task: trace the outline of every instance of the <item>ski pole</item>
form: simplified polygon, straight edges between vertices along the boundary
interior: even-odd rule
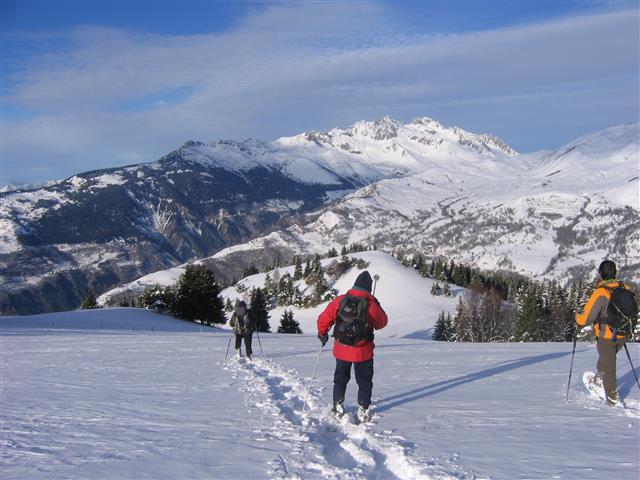
[[[309,382],[309,385],[306,393],[303,407],[302,412],[303,415],[305,411],[306,410],[307,402],[312,383],[315,377],[316,372],[318,367],[320,357],[324,347],[324,344],[322,344],[319,352],[311,378]]]
[[[629,361],[637,383],[639,388],[640,388],[640,382],[634,368],[629,351],[628,350],[626,343],[625,342],[624,347],[625,351]]]
[[[377,274],[375,274],[374,277],[374,283],[372,295],[375,296],[375,292],[378,280],[379,280],[380,276]]]
[[[262,348],[260,339],[259,334],[257,329],[256,328],[256,333],[258,341],[263,359],[265,358],[264,353]]]
[[[568,382],[567,386],[566,397],[566,401],[568,401],[570,385],[571,381],[572,372],[574,361],[575,352],[577,340],[577,331],[574,332],[573,341],[573,347],[572,352],[570,369]]]

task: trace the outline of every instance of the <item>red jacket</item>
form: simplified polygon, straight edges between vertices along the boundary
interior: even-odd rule
[[[341,300],[348,294],[367,298],[369,302],[367,311],[369,324],[376,330],[383,328],[387,325],[388,319],[387,315],[382,308],[375,297],[369,293],[360,289],[352,288],[345,294],[339,296],[332,301],[319,316],[317,322],[318,334],[323,335],[327,334],[335,322],[339,309]],[[333,354],[335,358],[345,361],[352,362],[361,362],[369,360],[373,358],[374,342],[367,340],[362,340],[358,342],[353,346],[345,345],[334,339],[334,343]]]

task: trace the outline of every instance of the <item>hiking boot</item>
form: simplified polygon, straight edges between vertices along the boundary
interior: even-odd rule
[[[333,408],[332,407],[332,412],[335,418],[337,419],[341,419],[344,415],[345,414],[345,410],[343,404],[339,402],[335,402]]]
[[[364,407],[360,405],[358,408],[357,414],[357,418],[360,423],[362,423],[370,421],[372,417],[371,407],[365,408]]]

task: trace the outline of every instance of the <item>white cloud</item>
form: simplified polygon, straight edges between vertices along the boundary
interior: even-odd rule
[[[439,119],[487,131],[477,113],[469,114],[469,104],[499,98],[499,112],[486,111],[486,125],[496,125],[497,133],[528,128],[527,108],[542,116],[539,95],[546,95],[546,102],[562,101],[567,108],[559,117],[549,118],[549,127],[581,121],[585,111],[595,115],[602,103],[621,95],[637,101],[639,15],[636,10],[592,15],[482,32],[433,36],[406,36],[388,21],[383,4],[340,3],[325,5],[307,3],[279,5],[251,15],[230,32],[208,35],[178,36],[144,35],[108,29],[84,28],[67,33],[63,50],[30,59],[28,67],[9,79],[11,88],[3,101],[13,108],[40,112],[28,120],[3,118],[3,164],[9,180],[38,162],[48,164],[53,172],[63,160],[74,170],[110,166],[137,158],[153,160],[188,139],[247,138],[271,138],[304,130],[340,127],[359,119],[391,114],[405,120],[414,115],[445,116]],[[606,112],[614,120],[634,114],[631,107],[618,112]],[[592,119],[595,128],[607,127],[610,118]],[[152,98],[147,109],[139,108],[140,99]],[[163,98],[163,92],[178,91],[189,93]],[[510,111],[515,117],[501,125],[494,118],[507,118]],[[594,92],[594,98],[576,92]]]

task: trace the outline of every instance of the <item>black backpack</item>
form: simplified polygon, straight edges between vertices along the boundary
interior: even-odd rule
[[[373,331],[367,320],[368,301],[367,298],[351,295],[346,295],[341,301],[333,333],[334,338],[344,345],[353,345],[359,341],[364,340],[373,340]]]
[[[615,334],[627,336],[631,336],[636,328],[638,313],[638,306],[635,294],[632,291],[625,288],[623,283],[619,281],[619,285],[613,288],[606,286],[603,287],[610,293],[610,298],[606,314],[606,322],[613,330]]]

